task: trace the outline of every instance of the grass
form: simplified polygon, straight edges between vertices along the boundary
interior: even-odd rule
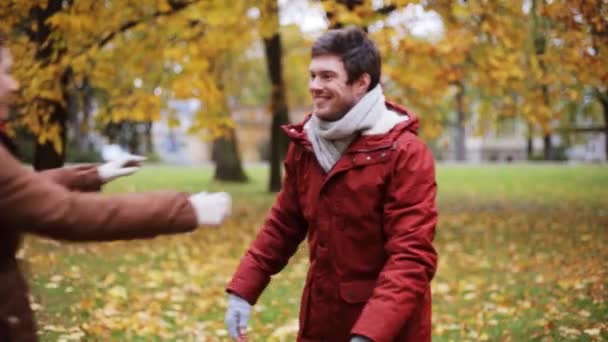
[[[438,172],[440,220],[435,243],[440,256],[439,268],[433,283],[434,341],[492,340],[505,341],[599,340],[608,338],[607,273],[605,265],[608,260],[608,203],[605,199],[608,188],[608,169],[604,166],[569,166],[523,165],[479,166],[439,165]],[[63,244],[31,237],[26,240],[23,251],[32,286],[42,340],[126,340],[130,341],[201,340],[206,341],[227,340],[222,320],[226,302],[223,290],[244,251],[260,226],[275,195],[266,193],[267,169],[262,167],[249,168],[250,184],[213,183],[211,169],[151,166],[132,177],[113,182],[105,192],[129,192],[171,188],[184,191],[223,190],[233,194],[235,208],[233,216],[222,229],[200,230],[192,234],[141,241],[94,244]],[[257,305],[252,320],[251,341],[293,340],[300,295],[307,269],[306,249],[303,245],[283,272],[274,278]]]

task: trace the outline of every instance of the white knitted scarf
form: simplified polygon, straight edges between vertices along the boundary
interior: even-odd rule
[[[304,126],[308,137],[312,144],[315,155],[322,168],[327,172],[332,168],[359,132],[368,130],[374,126],[386,111],[385,99],[380,84],[378,85],[361,98],[361,100],[350,109],[349,112],[340,119],[335,121],[326,121],[318,118],[314,113],[308,122]]]

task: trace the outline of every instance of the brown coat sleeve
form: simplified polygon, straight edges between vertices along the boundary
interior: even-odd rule
[[[160,192],[140,194],[112,195],[71,192],[44,177],[22,167],[4,148],[0,147],[0,227],[27,227],[24,231],[59,239],[78,241],[98,241],[152,237],[158,235],[185,232],[195,229],[197,223],[194,210],[188,201],[188,195],[184,193],[170,192]]]
[[[63,186],[70,191],[93,192],[100,190],[103,183],[97,170],[97,165],[90,164],[88,165],[81,165],[77,166],[52,169],[39,172],[39,174],[49,179],[55,183]]]

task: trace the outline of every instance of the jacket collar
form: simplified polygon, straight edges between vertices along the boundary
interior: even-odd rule
[[[386,100],[386,107],[396,112],[401,115],[407,115],[409,120],[399,123],[388,132],[384,134],[368,135],[361,135],[354,140],[345,153],[349,153],[373,150],[391,146],[400,135],[407,131],[417,134],[419,123],[418,119],[415,114],[403,106],[397,104]],[[284,125],[281,127],[290,140],[297,144],[301,145],[308,149],[312,148],[311,144],[304,129],[304,125],[311,117],[313,113],[308,113],[304,119],[300,123]]]

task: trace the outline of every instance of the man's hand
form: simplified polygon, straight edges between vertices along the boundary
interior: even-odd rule
[[[374,342],[366,337],[358,335],[355,335],[351,337],[350,342]]]
[[[225,324],[229,334],[234,341],[247,341],[247,325],[250,315],[252,307],[245,299],[233,294],[229,294],[228,301],[228,308],[225,317]]]
[[[224,192],[212,193],[202,192],[191,196],[190,196],[189,200],[196,213],[197,220],[199,225],[211,225],[213,226],[221,224],[231,213],[231,198],[229,194]]]
[[[147,158],[140,156],[134,155],[125,155],[101,165],[97,169],[100,177],[103,183],[106,183],[115,179],[119,177],[130,175],[140,169],[141,162]]]

